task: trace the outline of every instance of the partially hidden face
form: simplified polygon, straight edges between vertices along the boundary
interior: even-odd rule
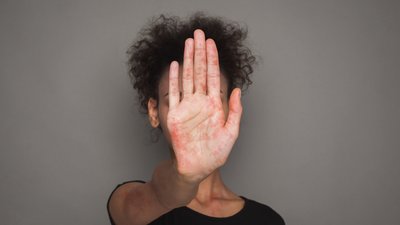
[[[170,135],[167,125],[167,117],[169,109],[169,100],[168,96],[169,86],[169,66],[164,71],[160,79],[158,89],[158,101],[152,98],[149,99],[148,104],[148,114],[151,125],[155,128],[159,126],[161,127],[164,135],[169,145],[171,144]],[[221,71],[220,81],[221,95],[221,99],[225,116],[225,121],[228,115],[229,109],[228,100],[229,102],[228,96],[231,95],[227,93],[228,89],[228,82],[225,76]],[[182,73],[183,69],[180,65],[179,74],[179,82],[181,93],[182,98]]]

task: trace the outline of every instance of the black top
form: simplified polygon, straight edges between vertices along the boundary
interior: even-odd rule
[[[245,224],[254,225],[285,225],[283,218],[275,211],[270,207],[266,205],[244,197],[240,196],[245,202],[244,207],[240,211],[233,215],[228,217],[211,217],[200,213],[185,206],[174,209],[164,214],[149,224],[150,225],[223,225],[247,225]],[[116,225],[111,216],[109,209],[109,202],[114,191],[120,186],[129,182],[137,182],[146,183],[141,180],[135,180],[131,181],[127,181],[116,186],[116,187],[109,196],[107,204],[107,210],[111,225]]]

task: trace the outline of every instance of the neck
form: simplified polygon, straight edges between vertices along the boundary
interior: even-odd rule
[[[216,198],[219,199],[228,197],[231,192],[230,191],[224,184],[221,177],[220,173],[218,169],[217,169],[212,173],[199,184],[198,192],[197,193],[195,199],[200,202],[209,202]]]
[[[193,199],[203,203],[207,202],[211,202],[214,199],[225,199],[236,195],[226,186],[225,185],[222,180],[219,169],[216,169],[206,178],[199,184],[198,190],[196,195],[197,196]],[[171,146],[169,149],[171,158],[176,159],[176,158]]]

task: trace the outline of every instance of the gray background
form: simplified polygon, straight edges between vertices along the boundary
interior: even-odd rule
[[[263,60],[254,72],[254,83],[243,98],[244,110],[240,136],[227,164],[222,170],[224,180],[235,192],[271,206],[282,215],[288,224],[310,225],[333,224],[400,224],[400,183],[399,179],[400,121],[399,81],[400,61],[400,9],[398,1],[357,1],[353,0],[327,1],[242,1],[44,1],[2,1],[0,5],[0,79],[1,126],[0,159],[0,224],[108,224],[106,202],[111,191],[118,183],[133,179],[149,179],[155,166],[160,160],[169,157],[163,140],[156,144],[150,143],[150,128],[145,117],[138,113],[127,74],[125,51],[140,29],[151,16],[164,12],[185,17],[195,10],[201,10],[246,24],[249,28],[249,45]]]

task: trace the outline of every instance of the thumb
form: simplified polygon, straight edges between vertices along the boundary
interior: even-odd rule
[[[241,94],[241,89],[239,88],[235,88],[232,92],[229,101],[229,112],[227,120],[225,124],[225,129],[236,138],[238,137],[239,131],[240,121],[242,113]]]

